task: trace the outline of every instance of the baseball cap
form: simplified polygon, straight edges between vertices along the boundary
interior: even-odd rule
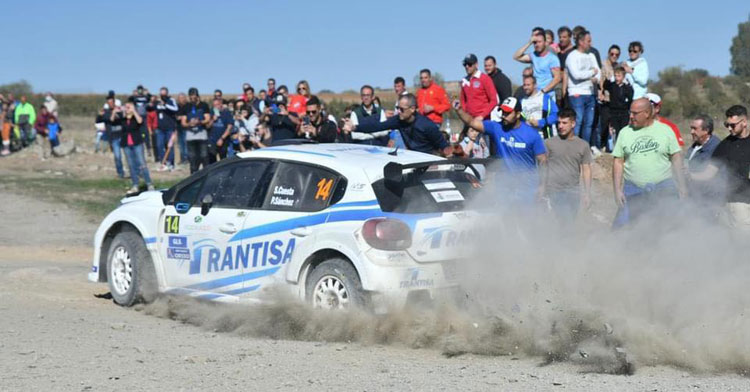
[[[648,99],[651,103],[653,105],[657,106],[661,104],[661,97],[658,95],[654,93],[646,93],[644,97]]]
[[[470,53],[466,55],[463,60],[463,65],[472,65],[477,63],[479,61],[478,60],[475,54],[471,53]]]
[[[503,112],[509,112],[516,111],[520,112],[522,109],[521,102],[514,97],[508,97],[501,103],[500,108]]]

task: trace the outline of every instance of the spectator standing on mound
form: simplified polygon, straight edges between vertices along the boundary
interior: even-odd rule
[[[558,109],[553,97],[553,93],[542,93],[537,87],[535,78],[531,75],[523,78],[524,97],[521,101],[523,117],[529,125],[537,129],[541,136],[545,139],[552,137],[555,133],[555,127],[558,117]]]
[[[545,140],[545,145],[548,154],[546,182],[544,188],[553,212],[564,222],[571,222],[577,214],[580,207],[586,209],[590,206],[591,182],[592,178],[591,165],[592,158],[588,143],[577,137],[573,132],[575,125],[576,113],[570,109],[563,109],[558,116],[558,135]],[[583,190],[580,185],[580,179],[583,179]]]
[[[653,107],[647,98],[634,100],[630,109],[630,125],[621,130],[614,149],[613,181],[615,200],[619,208],[614,224],[618,227],[646,216],[657,219],[656,215],[665,213],[663,202],[687,197],[687,191],[684,174],[681,150],[673,133],[668,127],[656,121]]]
[[[51,113],[56,119],[58,116],[58,103],[54,98],[51,92],[47,92],[44,99],[44,105],[47,109],[49,113]]]
[[[626,80],[633,86],[634,94],[634,100],[643,97],[648,92],[647,87],[649,75],[649,69],[646,59],[642,57],[644,50],[643,46],[640,41],[634,41],[629,44],[628,50],[630,59],[623,63],[622,65],[626,72]]]
[[[541,27],[537,27],[532,30],[532,35],[528,42],[516,51],[513,56],[513,59],[522,63],[532,64],[533,74],[541,91],[546,94],[554,90],[556,86],[562,81],[559,57],[548,49],[546,41],[545,32]],[[532,45],[534,50],[529,53],[525,53]]]
[[[571,107],[576,113],[576,127],[574,132],[593,147],[598,147],[599,137],[592,137],[593,132],[596,128],[594,122],[595,107],[596,101],[595,88],[601,75],[600,69],[594,55],[588,52],[591,42],[590,32],[584,30],[576,35],[577,46],[575,50],[568,55],[566,62],[566,73],[568,77],[567,94]]]
[[[360,90],[361,104],[354,107],[349,118],[349,120],[355,129],[361,124],[375,124],[385,122],[387,118],[386,114],[382,107],[375,105],[374,98],[374,89],[369,85],[363,85]],[[386,128],[377,132],[365,133],[356,130],[352,131],[350,135],[352,142],[360,144],[386,146],[389,140],[390,131]]]
[[[602,115],[602,126],[612,134],[613,144],[616,144],[616,140],[619,135],[621,129],[628,125],[629,121],[629,110],[633,100],[633,89],[631,85],[625,82],[625,72],[623,68],[618,66],[614,71],[614,81],[605,80],[603,84],[603,90],[607,93],[606,117]]]

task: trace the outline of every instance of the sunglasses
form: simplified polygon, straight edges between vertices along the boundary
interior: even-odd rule
[[[724,126],[729,129],[733,129],[744,120],[741,120],[734,123],[732,123],[728,122],[728,121],[724,123]]]
[[[619,53],[613,52],[608,55],[612,56],[617,57],[621,54]]]
[[[309,115],[314,115],[318,113],[318,111],[306,111],[306,114]]]
[[[631,53],[638,53],[639,51],[640,50],[633,49],[629,49],[628,52]]]

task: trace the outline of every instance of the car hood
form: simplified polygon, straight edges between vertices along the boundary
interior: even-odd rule
[[[159,205],[163,205],[162,196],[162,191],[147,191],[139,194],[135,196],[126,197],[121,200],[121,204],[128,204],[136,202],[142,202],[140,203]]]

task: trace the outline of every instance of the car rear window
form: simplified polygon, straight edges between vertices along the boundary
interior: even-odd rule
[[[464,171],[448,170],[437,170],[417,171],[404,173],[402,183],[392,183],[384,178],[372,184],[375,193],[381,208],[384,212],[410,213],[427,213],[457,211],[465,209],[467,204],[475,197],[481,187],[481,183],[474,175]]]

